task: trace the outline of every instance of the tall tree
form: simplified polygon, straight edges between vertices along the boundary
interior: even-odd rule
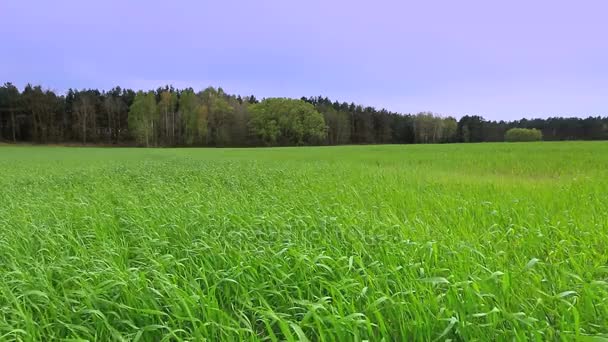
[[[146,93],[139,91],[136,95],[129,111],[129,129],[138,144],[144,144],[148,148],[151,144],[155,144],[154,137],[155,122],[157,122],[157,114],[156,101],[154,92],[150,91]]]
[[[28,84],[25,88],[22,96],[25,111],[30,115],[32,126],[33,139],[38,142],[45,143],[55,136],[56,131],[57,115],[60,101],[54,92],[49,90],[44,91],[41,86],[32,86]]]
[[[248,110],[248,105],[247,98],[239,100],[238,98],[230,97],[228,101],[231,107],[234,109],[232,115],[232,124],[228,126],[229,131],[228,133],[230,137],[230,144],[234,146],[245,146],[250,143],[248,127],[248,123],[250,119],[250,114]]]
[[[484,121],[483,117],[477,116],[470,116],[466,115],[461,118],[458,123],[457,132],[458,137],[461,142],[480,142],[484,141],[483,127]]]
[[[458,124],[455,118],[451,117],[447,117],[442,119],[443,121],[442,125],[443,129],[442,136],[442,142],[447,142],[449,143],[458,141],[457,140],[457,132]]]
[[[416,143],[430,143],[435,142],[435,136],[437,129],[435,126],[436,125],[435,118],[432,113],[428,112],[423,112],[417,114],[414,118],[414,130],[416,139]]]
[[[95,130],[95,121],[96,117],[95,108],[95,103],[97,99],[94,93],[89,91],[76,92],[73,110],[75,115],[76,120],[74,123],[76,128],[77,134],[85,145],[91,132]]]
[[[20,98],[20,94],[18,89],[14,85],[7,81],[0,89],[0,139],[2,139],[4,134],[4,138],[12,140],[13,142],[17,142],[17,127],[16,112],[17,114]],[[5,127],[10,127],[10,129],[5,129]]]
[[[179,101],[179,111],[184,129],[183,134],[183,143],[187,145],[194,145],[192,144],[202,145],[206,139],[207,133],[207,121],[208,111],[202,104],[201,100],[194,92],[191,88],[183,91],[180,96]]]
[[[160,113],[161,117],[160,124],[161,122],[162,131],[161,133],[163,142],[168,145],[175,145],[175,129],[176,117],[177,95],[172,89],[167,89],[162,91],[160,95],[160,100],[158,104],[158,109]]]
[[[200,94],[205,110],[208,114],[208,126],[209,132],[207,135],[207,143],[216,146],[224,146],[230,143],[230,135],[229,137],[230,127],[234,122],[233,118],[234,108],[230,105],[226,95],[222,89],[223,88],[216,89],[209,87]]]
[[[347,144],[350,140],[350,115],[344,111],[336,110],[332,104],[332,106],[325,104],[316,105],[317,110],[322,113],[325,122],[327,126],[327,138],[326,143],[330,145]]]
[[[108,143],[114,143],[118,142],[118,140],[121,128],[121,117],[127,110],[126,105],[121,97],[121,87],[116,87],[109,91],[106,95],[104,99],[103,105],[107,116],[107,137]]]

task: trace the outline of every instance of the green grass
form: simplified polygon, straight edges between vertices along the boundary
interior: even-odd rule
[[[380,340],[600,340],[608,334],[608,142],[571,142],[559,143],[476,144],[252,149],[121,149],[37,147],[0,147],[0,340],[53,340],[57,339],[124,340]]]

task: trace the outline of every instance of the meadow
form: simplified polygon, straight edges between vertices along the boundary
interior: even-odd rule
[[[555,142],[551,143],[520,143],[234,149],[144,149],[128,148],[0,147],[0,340],[50,341],[59,339],[168,341],[179,340],[300,340],[323,341],[369,340],[480,341],[503,340],[608,340],[608,142]]]

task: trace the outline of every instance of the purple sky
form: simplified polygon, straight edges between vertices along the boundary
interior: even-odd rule
[[[0,0],[0,82],[10,81],[21,87],[30,81],[60,91],[70,88],[94,87],[108,89],[115,85],[147,89],[170,83],[178,87],[191,86],[198,90],[209,85],[221,86],[230,93],[294,97],[317,95],[404,112],[431,111],[447,115],[479,114],[491,119],[507,119],[556,115],[608,115],[608,0],[577,1],[547,0],[372,1],[344,0],[200,1],[110,0],[98,1]]]

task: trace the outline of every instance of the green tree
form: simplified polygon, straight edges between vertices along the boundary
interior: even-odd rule
[[[331,106],[325,104],[317,105],[317,110],[321,112],[327,125],[327,144],[332,145],[347,144],[350,139],[350,115],[346,112],[338,110]]]
[[[160,113],[161,118],[160,123],[162,127],[161,132],[162,140],[165,144],[174,145],[175,143],[175,131],[177,98],[177,94],[171,90],[164,90],[160,95],[160,100],[158,104],[158,109]]]
[[[10,131],[5,138],[10,138],[13,142],[17,142],[17,125],[16,114],[18,110],[20,98],[20,92],[12,83],[5,83],[0,89],[0,138],[2,138],[3,133]],[[10,126],[10,129],[4,129],[3,125]]]
[[[75,97],[73,109],[76,119],[74,123],[75,129],[78,133],[77,134],[82,140],[83,144],[86,144],[89,131],[91,131],[91,126],[95,127],[95,105],[96,97],[89,91],[83,91],[75,94]]]
[[[138,144],[145,144],[146,147],[150,146],[154,137],[154,127],[158,117],[154,92],[150,91],[146,93],[139,91],[136,95],[133,103],[130,108],[129,115],[129,129]]]
[[[537,129],[517,128],[513,128],[508,130],[505,134],[505,141],[512,142],[538,141],[542,140],[542,135],[541,131]]]
[[[442,125],[443,129],[442,138],[442,142],[453,142],[457,141],[457,128],[458,124],[455,118],[451,117],[445,117],[447,118],[443,118],[443,122]]]
[[[45,143],[55,136],[59,105],[62,99],[58,98],[54,92],[48,90],[44,91],[41,86],[32,86],[28,84],[25,88],[22,97],[25,111],[31,117],[33,138],[37,142]]]
[[[200,92],[199,96],[201,99],[207,115],[207,138],[206,142],[208,145],[219,146],[225,146],[230,144],[232,137],[231,138],[232,127],[235,122],[235,118],[234,114],[235,108],[230,102],[230,96],[227,95],[221,87],[217,89],[210,87]]]
[[[457,130],[457,134],[460,142],[480,142],[484,141],[483,126],[485,121],[482,117],[478,116],[473,116],[465,115],[459,120]]]
[[[440,130],[440,128],[435,126],[437,126],[437,122],[436,118],[432,113],[428,112],[421,112],[414,116],[414,131],[416,139],[416,143],[432,143],[436,142],[436,136]]]
[[[186,89],[181,93],[179,101],[179,112],[182,122],[182,126],[184,127],[183,142],[187,145],[191,145],[195,144],[200,145],[204,144],[207,135],[208,119],[208,109],[203,105],[199,96],[196,95],[192,89]]]
[[[413,116],[413,126],[416,143],[437,143],[452,142],[456,141],[457,125],[457,121],[452,117],[442,117],[429,112],[423,112]]]
[[[207,113],[208,125],[207,143],[216,146],[224,146],[230,143],[231,138],[230,136],[231,126],[234,122],[234,108],[229,104],[228,97],[221,88],[215,89],[213,87],[209,87],[199,94],[203,103],[204,110]]]
[[[232,114],[232,122],[229,126],[230,143],[234,146],[245,146],[249,144],[248,123],[250,118],[250,114],[248,110],[248,97],[240,100],[233,96],[228,100],[230,105],[234,110]]]
[[[121,124],[122,118],[128,110],[128,109],[124,101],[121,97],[121,87],[116,87],[108,92],[105,97],[103,104],[107,117],[108,142],[118,142],[119,136],[121,129]]]
[[[250,125],[254,134],[258,136],[266,145],[275,145],[277,144],[286,145],[318,144],[324,141],[326,134],[326,125],[322,115],[316,110],[312,104],[299,100],[283,98],[271,98],[250,106],[251,118]]]

